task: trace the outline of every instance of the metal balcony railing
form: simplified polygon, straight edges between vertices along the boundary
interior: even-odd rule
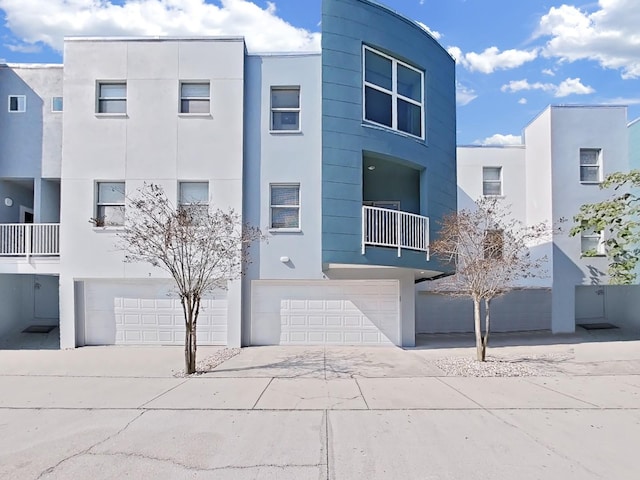
[[[29,258],[31,256],[59,256],[59,224],[0,224],[0,256],[21,256]]]
[[[362,254],[365,254],[366,245],[397,248],[398,257],[401,256],[402,249],[407,249],[425,252],[429,259],[429,218],[411,213],[364,205],[362,211]]]

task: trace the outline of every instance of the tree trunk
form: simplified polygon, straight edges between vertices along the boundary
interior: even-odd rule
[[[485,333],[482,339],[482,362],[486,361],[486,352],[488,344],[489,335],[490,329],[490,305],[491,299],[486,297],[485,302]]]
[[[183,311],[185,316],[185,374],[192,374],[196,372],[196,325],[199,301],[191,296],[189,295],[182,298]]]
[[[482,341],[481,320],[480,299],[473,298],[474,306],[474,327],[476,340],[477,360],[479,361],[483,361],[482,352]]]

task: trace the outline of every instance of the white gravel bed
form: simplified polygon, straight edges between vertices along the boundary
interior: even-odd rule
[[[201,360],[196,362],[196,372],[190,376],[204,374],[211,371],[224,362],[237,355],[241,352],[241,348],[223,348]],[[190,375],[185,374],[184,369],[174,373],[174,377],[185,377]]]
[[[560,363],[569,359],[568,355],[558,354],[549,354],[524,357],[512,358],[488,356],[486,362],[479,362],[471,357],[446,357],[437,359],[433,362],[448,376],[477,377],[514,377],[547,376],[562,374]]]

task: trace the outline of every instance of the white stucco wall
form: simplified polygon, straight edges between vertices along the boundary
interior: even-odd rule
[[[62,173],[61,214],[61,342],[62,348],[74,346],[74,280],[96,278],[130,278],[148,279],[167,277],[164,273],[147,265],[124,264],[122,253],[116,247],[116,229],[94,228],[89,219],[95,216],[95,190],[97,181],[125,181],[127,194],[131,195],[146,181],[161,185],[169,197],[177,201],[178,181],[209,181],[209,204],[225,209],[230,206],[242,212],[244,81],[245,44],[241,38],[215,39],[169,39],[160,40],[122,39],[70,39],[65,42],[65,78],[64,151]],[[211,115],[179,115],[180,82],[184,80],[210,82]],[[127,115],[96,115],[96,90],[98,81],[127,81]],[[229,344],[239,344],[240,322],[239,285],[231,285],[229,295]]]

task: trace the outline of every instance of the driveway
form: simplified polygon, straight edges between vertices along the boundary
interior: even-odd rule
[[[478,378],[449,374],[438,366],[473,356],[471,348],[452,344],[407,350],[396,348],[251,347],[208,373],[185,378],[173,375],[182,365],[182,348],[167,347],[96,347],[65,351],[0,351],[0,479],[134,478],[139,479],[371,479],[404,478],[455,479],[463,478],[520,479],[554,478],[579,479],[637,479],[636,454],[640,434],[640,341],[591,342],[580,339],[555,343],[521,337],[518,347],[517,338],[491,350],[493,363],[538,362],[539,376]],[[200,358],[216,354],[216,348],[200,348]]]

